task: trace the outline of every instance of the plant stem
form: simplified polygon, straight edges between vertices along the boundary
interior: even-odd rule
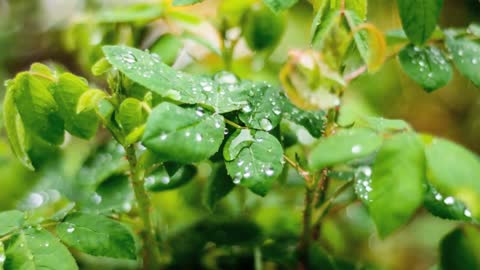
[[[155,231],[151,214],[152,207],[150,199],[144,187],[144,172],[138,165],[135,146],[133,144],[126,147],[125,148],[130,168],[131,173],[130,177],[135,196],[137,202],[140,215],[143,222],[143,230],[142,234],[143,240],[143,269],[159,269],[160,262],[159,259],[160,258],[157,244]]]
[[[312,208],[313,200],[313,192],[310,187],[306,186],[305,197],[305,206],[303,214],[303,230],[301,238],[299,243],[298,250],[299,260],[300,264],[299,265],[299,269],[308,269],[309,261],[309,252],[310,244],[312,236],[311,225]]]

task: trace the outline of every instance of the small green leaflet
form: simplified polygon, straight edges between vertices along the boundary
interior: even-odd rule
[[[274,12],[279,12],[288,9],[294,5],[299,1],[297,0],[263,0],[264,3]]]
[[[17,158],[23,165],[31,170],[35,170],[34,169],[31,159],[28,154],[27,149],[27,140],[25,132],[23,123],[16,107],[14,99],[15,85],[14,81],[11,80],[6,82],[7,88],[4,100],[3,107],[3,118],[7,134],[8,139],[13,152]]]
[[[337,9],[327,9],[326,10],[320,9],[317,13],[313,21],[311,29],[311,43],[313,48],[317,49],[321,49],[323,46],[323,42],[326,36],[338,21],[340,17],[340,11]]]
[[[164,164],[156,169],[145,178],[145,187],[150,191],[156,192],[169,190],[177,188],[182,186],[186,184],[191,181],[194,177],[197,171],[195,166],[191,165],[180,166],[182,165],[166,162]]]
[[[217,202],[223,198],[231,192],[235,186],[232,180],[228,175],[225,165],[221,164],[217,164],[209,178],[207,184],[204,197],[204,202],[208,209],[213,210]]]
[[[27,133],[31,132],[48,142],[54,145],[58,145],[62,143],[64,138],[64,123],[59,113],[59,109],[54,98],[48,89],[53,82],[40,76],[32,75],[28,72],[22,72],[16,76],[14,90],[14,98],[17,109],[20,115]]]
[[[417,45],[422,45],[428,40],[434,31],[443,5],[443,0],[397,0],[401,20],[403,28],[410,41]]]
[[[11,211],[0,212],[0,236],[2,236],[13,231],[13,230],[17,229],[21,227],[25,220],[25,215],[23,212],[16,210],[9,210]]]
[[[203,2],[203,0],[174,0],[173,2],[173,6],[178,6],[191,5]]]
[[[362,128],[353,128],[355,129],[342,130],[329,137],[320,139],[319,143],[313,148],[310,154],[309,159],[310,168],[317,171],[329,166],[350,161],[370,155],[378,149],[381,145],[383,140],[381,136],[371,130]]]
[[[120,105],[118,112],[115,116],[117,122],[124,130],[126,135],[130,134],[135,128],[140,126],[144,124],[147,118],[148,114],[144,111],[143,106],[144,106],[141,101],[134,98],[126,98]]]
[[[440,259],[441,269],[450,270],[462,269],[463,270],[475,270],[480,269],[480,259],[479,255],[480,245],[480,231],[477,226],[468,225],[464,226],[461,226],[455,229],[446,236],[445,237],[440,244]]]
[[[219,115],[213,115],[207,111],[200,107],[196,108],[183,108],[168,102],[164,102],[154,108],[149,117],[146,126],[145,132],[142,139],[142,143],[149,149],[166,160],[184,163],[189,163],[201,161],[208,158],[217,152],[223,139],[225,126],[223,117]]]
[[[463,75],[473,82],[477,87],[480,87],[480,44],[474,41],[466,39],[457,39],[447,38],[447,45],[452,55],[454,63],[462,75]]]
[[[137,49],[121,46],[105,46],[103,49],[107,59],[111,64],[122,72],[129,78],[158,94],[169,99],[189,104],[201,104],[206,106],[219,113],[223,113],[238,110],[245,106],[247,97],[246,92],[252,85],[249,83],[239,83],[236,77],[232,74],[225,72],[215,77],[215,80],[205,76],[193,76],[176,70],[161,62],[160,57],[155,54],[150,54]]]
[[[439,49],[433,46],[423,47],[418,47],[412,44],[410,44],[402,49],[398,55],[398,58],[403,69],[407,75],[420,85],[428,92],[433,91],[446,85],[452,79],[453,73],[452,67]]]
[[[257,84],[249,90],[249,103],[247,106],[243,107],[239,114],[239,119],[250,128],[270,131],[278,125],[281,119],[282,110],[281,97],[278,89],[266,84]]]
[[[424,186],[425,172],[425,159],[422,145],[414,132],[396,134],[385,141],[378,154],[372,169],[372,173],[371,190],[368,194],[368,198],[367,205],[381,237],[385,237],[403,225],[408,222],[419,206],[423,203],[425,190]]]
[[[369,46],[369,39],[368,34],[366,30],[360,30],[355,32],[353,38],[354,38],[354,42],[359,53],[361,57],[365,63],[370,63],[370,56],[371,52]],[[357,27],[363,23],[363,21],[361,17],[353,11],[349,10],[345,10],[345,17],[352,31]]]
[[[233,179],[233,183],[247,187],[255,193],[262,196],[266,195],[269,190],[282,171],[283,165],[283,150],[281,145],[275,137],[264,131],[254,131],[246,129],[238,130],[229,137],[224,147],[223,154],[226,162],[226,166],[228,173]]]
[[[75,213],[66,217],[66,219],[56,227],[56,232],[60,239],[68,245],[88,254],[95,256],[100,256],[113,258],[136,259],[136,248],[133,236],[129,230],[123,224],[103,216],[83,213]]]
[[[63,73],[58,79],[56,83],[52,84],[50,88],[54,98],[58,106],[60,115],[64,119],[65,129],[73,135],[81,138],[88,139],[95,135],[98,125],[98,119],[94,111],[85,111],[77,114],[76,110],[77,104],[82,94],[88,91],[88,85],[86,80],[69,73]]]
[[[477,180],[480,179],[480,162],[476,156],[465,148],[461,146],[443,139],[435,138],[425,144],[425,150],[427,161],[427,177],[432,186],[442,195],[450,198],[447,203],[452,204],[458,199],[467,206],[472,217],[480,220],[480,182]]]
[[[30,228],[19,232],[5,242],[5,261],[3,266],[5,270],[15,270],[19,269],[26,270],[48,269],[63,270],[77,270],[78,268],[74,259],[67,248],[56,238],[50,233],[43,229]]]
[[[381,117],[366,117],[362,119],[360,123],[364,124],[368,127],[380,133],[391,133],[401,131],[409,131],[413,130],[411,126],[406,122],[404,120],[394,119],[388,119]]]

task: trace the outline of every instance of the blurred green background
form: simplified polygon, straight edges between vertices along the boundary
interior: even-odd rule
[[[16,73],[26,69],[34,62],[43,62],[61,69],[65,69],[87,78],[101,88],[106,85],[90,74],[90,67],[101,55],[99,48],[103,44],[124,43],[145,49],[151,47],[159,36],[167,32],[177,34],[186,29],[201,36],[218,48],[218,35],[214,28],[219,25],[217,8],[221,1],[209,0],[193,7],[177,9],[190,17],[165,18],[161,16],[148,22],[118,23],[98,22],[94,19],[101,15],[108,19],[109,11],[145,2],[163,7],[162,1],[104,0],[0,0],[0,82],[10,78]],[[390,59],[378,73],[365,75],[354,82],[347,90],[342,113],[342,122],[347,124],[364,115],[376,115],[407,120],[418,131],[449,138],[480,154],[480,92],[473,84],[457,74],[448,86],[428,95],[402,72],[396,59]],[[441,238],[454,227],[454,223],[436,218],[420,210],[414,222],[387,239],[379,240],[375,233],[375,229],[362,205],[353,204],[330,215],[324,226],[324,244],[331,252],[343,258],[375,265],[380,269],[430,269],[438,258],[437,246]],[[216,213],[250,217],[262,226],[265,235],[297,235],[301,228],[300,219],[303,200],[302,187],[293,175],[292,183],[277,187],[275,191],[263,199],[239,189],[227,197]],[[301,1],[287,13],[287,30],[278,47],[266,62],[262,62],[262,55],[253,55],[244,44],[239,44],[234,57],[233,70],[243,78],[266,80],[279,86],[278,73],[290,50],[308,48],[312,10],[307,1]],[[199,204],[200,192],[211,169],[208,164],[204,164],[194,181],[178,190],[154,194],[154,200],[162,233],[168,235],[212,214]],[[9,148],[3,127],[0,134],[0,210],[15,208],[32,201],[32,190],[39,190],[44,183],[60,183],[62,179],[44,179],[54,177],[45,172],[35,173],[26,171],[14,158]],[[193,42],[184,41],[174,66],[195,73],[212,73],[223,68],[221,59]],[[471,23],[480,21],[480,2],[476,0],[446,0],[440,22],[442,28],[466,26]],[[369,21],[384,31],[401,28],[396,7],[396,1],[369,0]],[[63,151],[64,162],[57,169],[64,171],[64,176],[74,174],[93,146],[91,142],[72,140]],[[296,245],[287,237],[284,244],[291,247]],[[55,162],[55,156],[46,156],[45,160]],[[83,258],[84,264],[88,269],[89,259]],[[6,89],[0,85],[0,98]]]

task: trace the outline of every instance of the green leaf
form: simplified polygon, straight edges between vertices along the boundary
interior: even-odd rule
[[[167,162],[163,164],[165,165],[159,167],[146,177],[145,182],[145,187],[150,191],[156,192],[169,190],[174,189],[186,184],[191,181],[194,177],[197,171],[195,166],[189,165],[181,166],[177,164],[172,164]]]
[[[340,17],[340,11],[337,9],[326,9],[326,11],[320,9],[315,16],[312,24],[311,31],[311,43],[313,48],[319,49],[323,48],[323,42],[325,38],[335,25],[338,21]]]
[[[283,103],[283,117],[288,120],[302,126],[306,128],[313,137],[317,138],[321,137],[324,132],[325,128],[326,118],[326,113],[323,111],[306,111],[299,108],[292,104],[288,99],[284,98]]]
[[[454,63],[462,75],[463,75],[473,82],[477,87],[480,87],[480,59],[479,55],[480,49],[480,44],[474,41],[466,39],[457,39],[457,40],[449,38],[447,41],[447,45],[452,55]]]
[[[17,158],[23,165],[31,170],[34,170],[31,159],[28,154],[27,149],[27,139],[24,128],[22,120],[20,116],[16,107],[14,99],[15,85],[14,81],[6,81],[7,88],[3,104],[3,118],[9,142],[14,154]]]
[[[199,107],[197,108],[184,108],[170,103],[164,102],[153,109],[148,119],[144,135],[142,141],[145,146],[166,160],[184,163],[190,163],[205,160],[217,152],[223,140],[225,125],[223,121],[223,117],[217,114],[213,115]]]
[[[105,46],[103,49],[109,62],[123,73],[130,79],[166,98],[188,104],[201,104],[212,109],[219,113],[223,113],[238,110],[246,105],[247,92],[253,84],[247,82],[239,82],[233,74],[229,73],[223,72],[215,76],[215,80],[204,76],[193,76],[176,70],[161,62],[160,57],[155,54],[150,54],[136,49],[123,46]]]
[[[453,220],[472,221],[471,214],[470,210],[467,209],[464,204],[457,200],[452,197],[446,197],[441,194],[433,187],[429,184],[425,198],[424,205],[427,210],[434,215],[441,218]]]
[[[75,213],[70,215],[61,223],[57,225],[56,230],[58,237],[69,246],[91,255],[96,256],[100,256],[113,258],[136,259],[136,248],[134,238],[126,226],[118,222],[107,218],[103,216],[83,213]]]
[[[281,39],[286,28],[286,18],[285,14],[274,13],[268,8],[260,4],[254,4],[249,11],[245,13],[243,21],[242,34],[250,49],[254,51],[271,51],[277,46]]]
[[[422,145],[414,133],[402,133],[394,136],[385,141],[378,154],[374,163],[372,175],[371,190],[369,194],[369,203],[367,204],[380,236],[384,237],[391,233],[407,222],[412,216],[424,200],[425,158]]]
[[[120,213],[129,212],[131,209],[134,196],[129,180],[128,176],[123,174],[118,174],[110,177],[102,182],[94,192],[93,194],[89,194],[88,198],[85,198],[85,202],[80,206],[82,210],[87,209],[88,212],[109,214],[113,212]]]
[[[275,181],[282,172],[283,164],[283,150],[281,145],[275,137],[263,131],[254,131],[246,129],[237,130],[237,131],[229,137],[224,147],[223,153],[226,163],[228,173],[233,179],[233,183],[247,187],[255,193],[262,196],[266,195]]]
[[[217,165],[215,168],[213,173],[209,177],[205,191],[204,201],[209,210],[213,210],[217,202],[223,198],[231,192],[235,186],[232,180],[228,175],[225,165]]]
[[[69,73],[63,73],[58,79],[56,83],[51,85],[51,90],[59,109],[59,112],[64,120],[65,125],[65,129],[73,135],[81,138],[88,139],[95,135],[98,125],[98,119],[94,111],[84,111],[78,114],[76,111],[77,104],[81,96],[88,91],[88,84],[84,79]]]
[[[59,108],[48,88],[53,82],[39,76],[32,75],[27,72],[22,72],[16,76],[15,80],[14,95],[15,104],[23,122],[25,128],[25,132],[32,132],[38,136],[51,144],[58,145],[63,142],[64,134],[64,124],[63,120],[59,114]]]
[[[369,38],[367,30],[356,30],[353,36],[356,47],[361,57],[365,63],[370,63],[371,52],[369,46]],[[352,31],[357,27],[363,23],[363,19],[357,14],[353,11],[349,10],[345,10],[345,17]]]
[[[297,0],[263,0],[264,3],[274,12],[279,12],[288,9],[294,5],[299,1]]]
[[[19,232],[5,242],[5,254],[6,258],[3,266],[5,270],[15,270],[19,269],[26,270],[48,269],[63,270],[77,270],[78,268],[73,257],[65,246],[60,241],[47,231],[43,229],[38,229],[30,228]]]
[[[354,11],[362,20],[365,20],[367,17],[367,9],[368,5],[367,0],[346,0],[345,3],[345,9]]]
[[[473,23],[469,25],[467,29],[468,32],[477,37],[480,37],[480,24],[476,23]]]
[[[139,4],[125,6],[121,6],[117,8],[113,9],[106,9],[99,12],[93,16],[94,20],[101,23],[117,23],[140,22],[144,22],[153,20],[160,17],[163,13],[163,8],[161,4],[157,3],[143,3]]]
[[[23,212],[16,210],[9,210],[11,211],[0,212],[0,236],[2,236],[11,232],[21,227],[23,224],[25,220],[25,215]]]
[[[79,99],[77,103],[76,110],[77,114],[86,111],[93,110],[97,109],[101,101],[107,97],[107,95],[104,91],[97,89],[90,89],[86,91],[79,97]]]
[[[403,70],[405,71],[407,75],[420,85],[428,92],[430,92],[445,86],[452,79],[453,73],[452,67],[439,49],[433,46],[423,47],[418,47],[412,44],[410,44],[402,49],[398,55],[399,60]]]
[[[178,36],[171,34],[167,33],[158,38],[158,40],[154,43],[150,49],[151,53],[155,53],[155,54],[159,55],[161,60],[168,65],[172,65],[176,59],[180,50],[183,46],[183,42]]]
[[[366,126],[378,132],[383,133],[403,131],[410,131],[413,129],[412,128],[408,123],[403,120],[395,119],[388,119],[381,117],[366,117],[362,119]]]
[[[173,6],[178,6],[191,5],[203,2],[203,0],[174,0],[173,2]]]
[[[417,45],[421,45],[427,41],[435,30],[437,23],[443,4],[443,0],[397,0],[402,25],[405,32],[410,40]]]
[[[480,162],[476,155],[461,146],[443,139],[435,138],[425,145],[425,151],[427,159],[427,176],[428,180],[439,193],[445,196],[450,196],[459,200],[466,205],[471,212],[474,218],[480,219],[480,182],[477,180],[480,179]]]
[[[107,72],[111,69],[112,66],[111,65],[105,57],[104,57],[99,60],[92,66],[91,71],[94,76],[99,76]]]
[[[355,129],[342,130],[329,137],[320,139],[319,143],[313,148],[310,154],[309,159],[310,168],[317,171],[329,166],[346,162],[363,157],[365,157],[373,153],[381,146],[383,139],[376,133],[368,129],[358,128],[353,128]]]
[[[281,97],[278,89],[266,84],[256,84],[253,88],[249,90],[249,94],[248,105],[242,108],[241,112],[239,114],[239,119],[250,128],[270,131],[278,125],[281,119],[282,110]]]
[[[140,126],[144,124],[148,116],[148,114],[144,111],[142,101],[138,100],[134,98],[126,98],[120,105],[118,112],[115,116],[117,122],[124,130],[126,135],[130,134],[135,128]]]
[[[440,259],[441,269],[446,270],[454,270],[458,269],[467,270],[473,270],[480,269],[480,258],[479,254],[480,246],[480,230],[474,226],[464,226],[457,228],[448,234],[442,241],[440,245]]]

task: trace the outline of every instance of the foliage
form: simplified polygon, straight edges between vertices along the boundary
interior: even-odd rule
[[[476,269],[480,266],[478,222],[480,218],[480,161],[474,153],[459,144],[431,135],[417,133],[404,121],[370,117],[347,126],[339,123],[341,99],[352,82],[365,72],[375,73],[386,60],[387,44],[384,35],[376,26],[367,22],[367,0],[335,0],[311,1],[315,15],[311,28],[311,50],[292,50],[279,74],[280,85],[240,78],[232,68],[235,49],[241,39],[255,55],[268,59],[281,40],[286,28],[286,12],[298,2],[290,0],[238,1],[218,7],[228,11],[216,26],[222,45],[218,50],[190,32],[165,34],[151,44],[150,51],[137,49],[143,45],[140,34],[152,20],[174,18],[187,22],[197,20],[175,7],[203,2],[174,0],[160,5],[139,5],[95,14],[94,20],[113,34],[95,46],[83,48],[65,42],[78,50],[85,64],[97,78],[85,78],[38,63],[7,81],[3,109],[4,124],[13,153],[24,166],[40,174],[57,173],[62,182],[51,182],[61,192],[62,202],[56,201],[54,213],[40,213],[27,208],[0,213],[0,239],[4,249],[0,256],[4,269],[78,269],[79,254],[128,260],[145,269],[218,268],[261,268],[268,261],[288,269],[360,269],[337,257],[319,237],[325,218],[335,206],[342,206],[341,197],[350,192],[346,206],[359,199],[366,208],[381,238],[389,236],[410,222],[423,207],[436,216],[465,223],[447,235],[441,243],[440,269]],[[480,87],[478,31],[459,29],[440,29],[437,25],[443,0],[397,0],[403,30],[398,31],[393,57],[397,57],[404,72],[428,92],[444,87],[453,77],[452,62],[465,77]],[[244,200],[248,191],[268,199],[274,189],[289,188],[295,180],[306,190],[302,224],[269,229],[258,226],[270,216],[259,216],[257,221],[230,216],[220,204],[237,196]],[[215,218],[199,219],[172,235],[161,231],[152,208],[151,195],[186,187],[202,180],[206,182],[203,195],[191,190],[195,207],[207,207]],[[225,70],[199,75],[193,72],[181,71],[175,66],[185,39],[194,39],[213,54],[220,54]],[[67,158],[58,153],[67,148],[70,137],[91,141],[99,146],[86,155],[73,173],[62,175],[60,168]],[[44,199],[40,193],[32,193],[31,204]],[[306,136],[311,140],[307,148],[301,145]],[[45,161],[45,156],[52,157],[52,164]],[[161,211],[177,211],[166,206]],[[80,23],[72,27],[89,27]]]

